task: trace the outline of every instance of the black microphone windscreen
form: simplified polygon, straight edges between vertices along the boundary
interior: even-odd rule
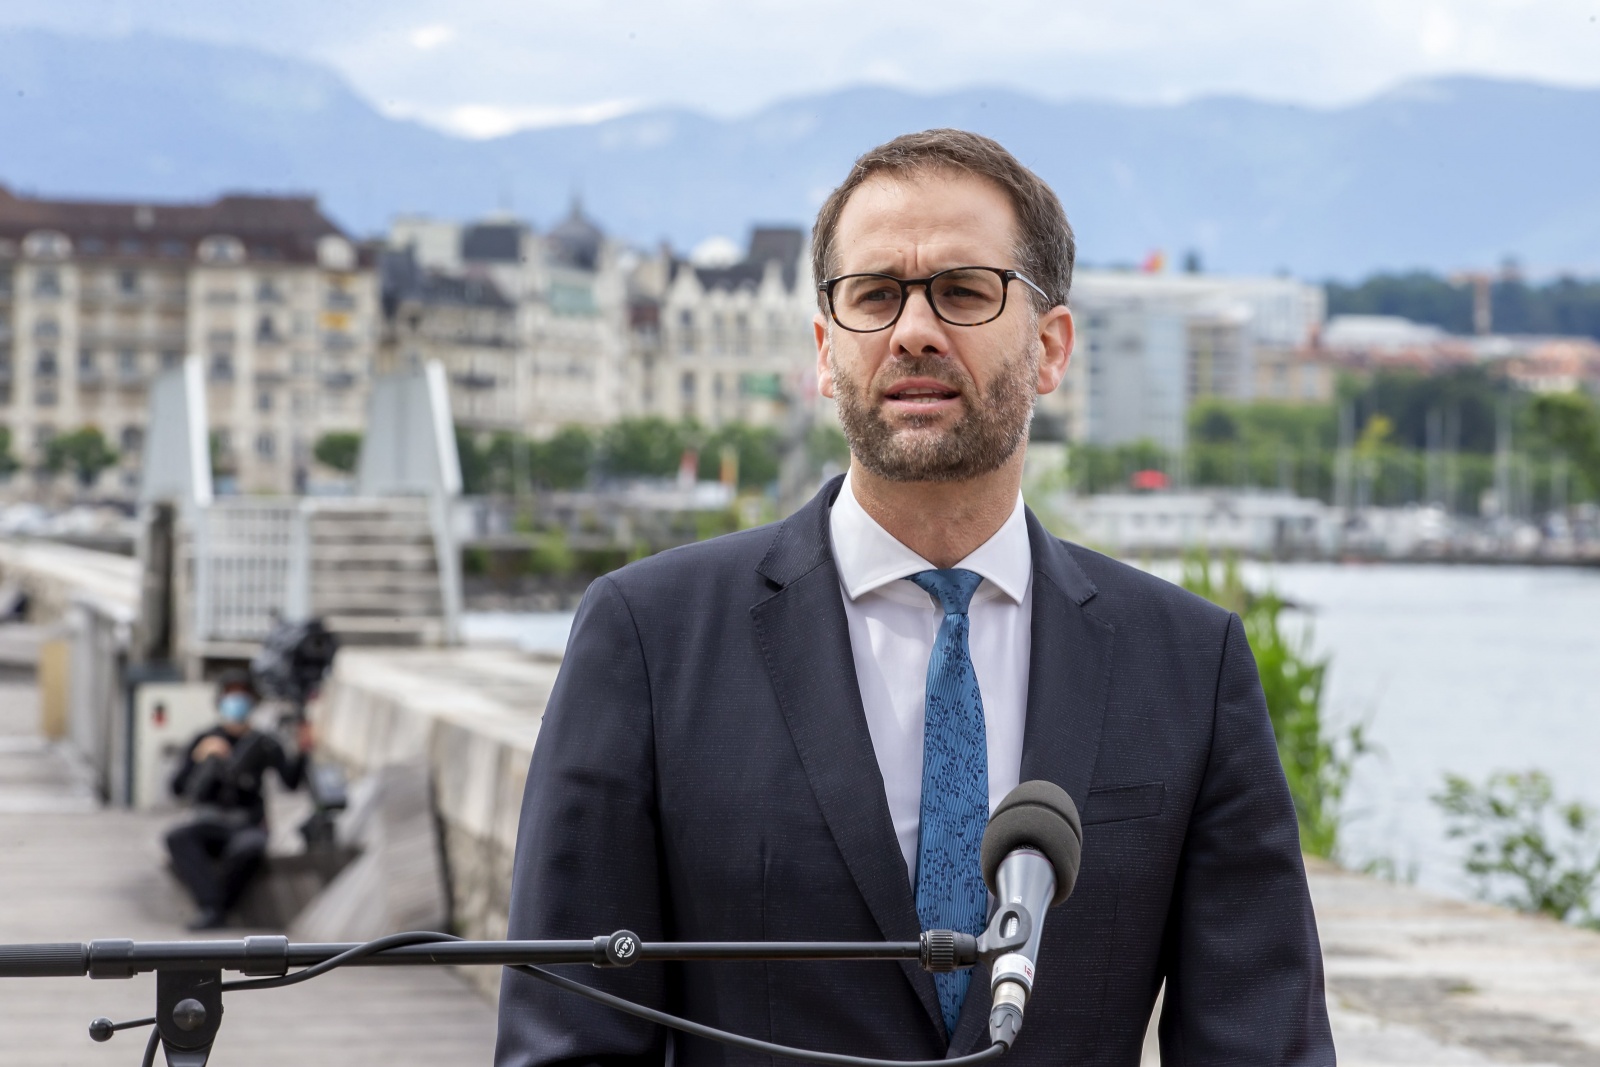
[[[1002,800],[990,819],[981,844],[981,862],[983,877],[991,892],[996,892],[996,876],[1002,861],[1013,851],[1020,848],[1034,848],[1048,859],[1055,871],[1056,888],[1052,906],[1064,902],[1073,890],[1080,866],[1082,837],[1080,815],[1070,795],[1053,783],[1041,779],[1021,783]]]

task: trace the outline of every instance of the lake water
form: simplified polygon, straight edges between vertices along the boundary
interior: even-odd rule
[[[1331,657],[1325,704],[1335,723],[1365,721],[1378,752],[1360,761],[1347,801],[1344,859],[1351,866],[1382,858],[1426,887],[1457,893],[1466,892],[1458,845],[1446,839],[1444,821],[1430,800],[1448,771],[1481,780],[1494,771],[1540,769],[1552,776],[1559,794],[1600,804],[1600,569],[1296,564],[1256,569],[1254,577],[1271,582],[1283,596],[1310,606],[1315,647]]]
[[[1600,806],[1600,669],[1600,570],[1516,567],[1288,564],[1247,568],[1247,577],[1308,608],[1315,650],[1330,657],[1326,709],[1335,726],[1364,721],[1376,752],[1360,760],[1348,797],[1343,859],[1353,867],[1379,859],[1423,886],[1457,894],[1467,892],[1457,846],[1445,837],[1445,823],[1430,800],[1448,771],[1480,780],[1495,771],[1538,768],[1552,775],[1559,793]],[[564,644],[572,614],[473,614],[464,621],[469,639],[519,643],[527,648],[558,649]]]

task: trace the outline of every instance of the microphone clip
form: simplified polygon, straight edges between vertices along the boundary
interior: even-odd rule
[[[992,917],[988,926],[977,942],[977,960],[991,964],[1002,955],[1024,951],[1032,935],[1034,921],[1028,909],[1018,902],[1001,904]]]

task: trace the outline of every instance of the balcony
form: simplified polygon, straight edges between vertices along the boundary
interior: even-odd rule
[[[452,376],[453,382],[465,390],[474,391],[493,390],[499,383],[499,379],[492,375],[479,373],[461,373]]]

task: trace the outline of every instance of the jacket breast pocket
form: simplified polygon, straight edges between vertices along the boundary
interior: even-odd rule
[[[1161,814],[1164,797],[1164,782],[1150,782],[1141,784],[1090,790],[1081,817],[1084,826],[1125,821],[1155,816]]]

